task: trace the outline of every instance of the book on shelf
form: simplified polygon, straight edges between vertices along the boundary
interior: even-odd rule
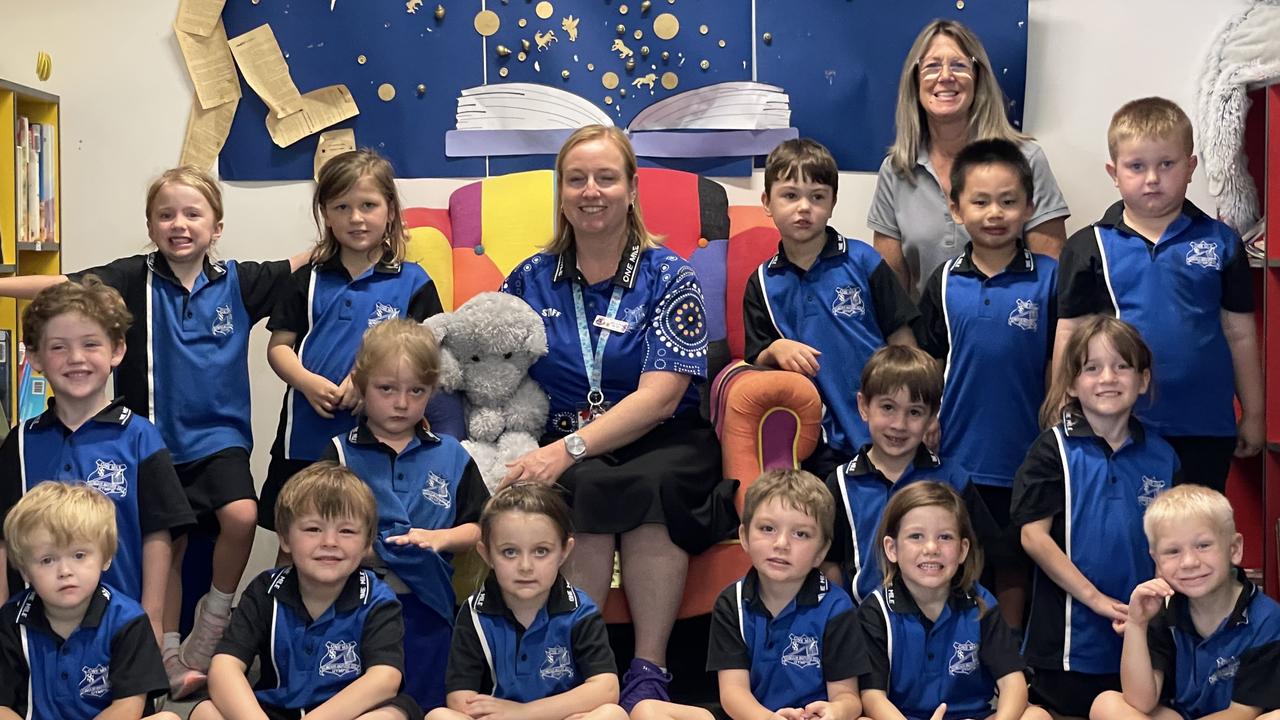
[[[16,241],[27,243],[49,243],[55,241],[57,172],[55,158],[56,128],[50,123],[32,123],[26,116],[19,116],[16,129],[15,148],[15,187],[17,199]]]

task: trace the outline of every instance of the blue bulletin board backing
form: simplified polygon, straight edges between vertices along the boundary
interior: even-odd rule
[[[358,145],[375,149],[392,160],[400,177],[473,177],[551,166],[552,156],[446,157],[445,134],[454,129],[458,96],[466,88],[512,82],[554,86],[591,102],[624,128],[645,106],[688,90],[731,81],[753,80],[779,86],[790,95],[791,127],[828,145],[843,170],[876,171],[892,138],[898,76],[913,38],[926,23],[937,17],[956,19],[971,27],[982,39],[1008,99],[1010,120],[1021,126],[1027,42],[1027,0],[911,0],[890,4],[868,0],[654,0],[643,10],[639,0],[558,0],[549,4],[522,0],[443,0],[421,3],[409,0],[228,0],[222,16],[230,38],[269,22],[301,93],[340,83],[349,87],[361,114],[334,127],[353,127]],[[266,105],[242,82],[243,95],[218,164],[222,179],[232,181],[310,179],[317,136],[307,137],[286,148],[276,148],[265,129]],[[641,163],[722,175],[749,174],[751,158],[641,158]],[[496,13],[500,27],[488,38],[476,32],[475,17],[484,9]],[[680,30],[670,40],[658,37],[654,20],[664,13],[677,18]],[[387,83],[396,90],[392,101],[380,100],[377,89]],[[669,73],[677,80],[674,89],[654,80]],[[601,81],[609,71],[620,80],[612,90]],[[630,71],[617,42],[630,52]],[[436,19],[436,4],[445,8],[444,18]],[[570,15],[576,22],[571,33],[565,23]]]

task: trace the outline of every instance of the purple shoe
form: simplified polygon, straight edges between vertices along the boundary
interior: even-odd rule
[[[640,701],[648,699],[670,701],[668,686],[672,679],[670,674],[662,671],[658,666],[639,658],[634,658],[630,664],[629,670],[624,674],[619,704],[629,713]]]

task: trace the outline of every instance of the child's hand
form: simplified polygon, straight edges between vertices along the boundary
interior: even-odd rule
[[[1128,606],[1127,621],[1143,628],[1164,608],[1165,600],[1175,593],[1165,580],[1158,577],[1138,585],[1133,592]]]
[[[947,708],[947,704],[942,702],[935,710],[930,719],[931,720],[942,720],[945,716]]]
[[[940,422],[938,416],[934,415],[926,428],[923,438],[923,442],[927,448],[936,452],[940,449],[941,431]]]
[[[815,701],[804,707],[804,717],[808,720],[830,720],[834,717],[831,713],[831,703],[824,700],[822,701]]]
[[[810,377],[815,377],[820,367],[817,359],[821,352],[812,347],[794,340],[784,339],[778,339],[769,345],[766,351],[773,364],[781,369],[800,373]]]
[[[483,718],[490,720],[519,720],[522,714],[523,706],[519,703],[500,699],[487,695],[476,695],[467,701],[465,713],[472,718],[479,720]]]
[[[772,720],[808,720],[803,708],[781,708],[774,712]]]
[[[311,374],[306,383],[297,389],[302,392],[313,409],[317,414],[326,419],[332,419],[334,410],[338,407],[341,397],[341,391],[339,387],[321,375]]]
[[[1089,608],[1098,615],[1111,621],[1114,629],[1119,627],[1118,633],[1123,631],[1123,623],[1128,619],[1128,606],[1124,603],[1108,596],[1098,590],[1096,597],[1093,601],[1086,603]]]
[[[403,535],[388,537],[386,543],[396,545],[415,545],[421,549],[438,551],[437,547],[441,541],[443,532],[439,530],[430,530],[418,528],[411,528],[409,532]]]
[[[349,373],[338,387],[340,398],[338,403],[338,407],[352,411],[352,415],[358,413],[363,407],[363,399],[358,388]]]
[[[1238,425],[1238,433],[1236,447],[1234,453],[1235,457],[1250,457],[1260,452],[1265,442],[1264,424],[1263,417],[1260,415],[1256,417],[1243,416]]]

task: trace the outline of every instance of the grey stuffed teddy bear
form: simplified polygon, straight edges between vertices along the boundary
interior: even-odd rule
[[[462,394],[466,402],[467,439],[461,443],[472,457],[491,491],[495,490],[507,472],[506,464],[538,448],[538,439],[545,429],[549,406],[547,395],[527,374],[528,367],[549,352],[543,319],[522,299],[502,292],[485,292],[475,296],[451,313],[432,316],[423,323],[433,331],[441,346],[440,388]]]

